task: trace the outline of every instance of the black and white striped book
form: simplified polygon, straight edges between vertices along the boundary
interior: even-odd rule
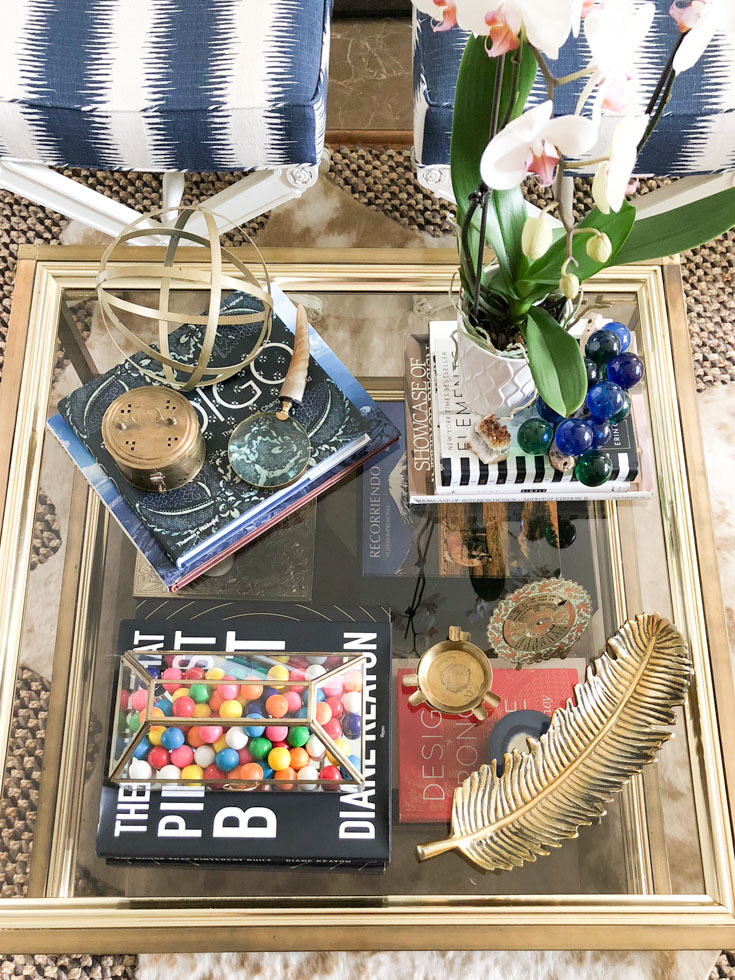
[[[614,467],[612,478],[601,487],[593,488],[582,485],[573,472],[563,474],[554,469],[547,456],[523,454],[518,445],[517,434],[522,422],[536,414],[533,405],[516,413],[512,420],[504,422],[511,434],[511,447],[506,459],[494,464],[484,464],[467,444],[467,434],[480,417],[472,412],[464,400],[461,379],[455,361],[454,321],[438,321],[430,324],[429,349],[432,378],[432,404],[434,479],[434,494],[437,498],[460,497],[464,500],[477,499],[577,499],[650,496],[653,488],[649,485],[642,467],[641,443],[650,441],[636,436],[636,425],[640,431],[645,425],[645,394],[632,393],[633,409],[631,415],[613,428],[613,438],[606,450],[612,458]]]

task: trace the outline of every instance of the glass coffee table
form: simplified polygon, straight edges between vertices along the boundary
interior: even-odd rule
[[[0,397],[0,479],[4,504],[0,557],[0,636],[2,640],[1,745],[9,752],[2,798],[4,873],[0,913],[0,942],[6,951],[259,949],[536,948],[719,948],[735,942],[732,811],[729,801],[735,763],[732,677],[713,544],[681,283],[676,261],[609,271],[589,284],[588,295],[632,329],[646,361],[646,391],[655,475],[653,498],[619,502],[564,502],[557,507],[567,533],[563,548],[525,530],[523,503],[506,505],[503,518],[508,545],[502,574],[479,579],[441,562],[442,511],[428,507],[408,537],[396,527],[383,529],[400,553],[392,568],[370,566],[367,545],[369,471],[346,480],[303,512],[291,547],[276,530],[237,557],[226,575],[203,578],[175,597],[166,592],[44,427],[61,396],[120,358],[102,327],[93,288],[100,251],[69,248],[21,249]],[[597,656],[620,623],[639,612],[658,612],[672,620],[689,641],[694,669],[690,696],[659,759],[612,801],[605,818],[547,857],[510,873],[484,874],[452,852],[421,864],[415,845],[446,836],[446,823],[401,821],[400,777],[403,745],[393,724],[393,856],[384,874],[257,867],[111,864],[96,856],[95,834],[106,761],[118,623],[132,617],[186,624],[198,616],[236,621],[275,602],[297,619],[319,614],[340,620],[346,607],[360,606],[392,616],[394,669],[409,666],[454,624],[470,630],[481,647],[490,613],[501,599],[525,583],[558,575],[581,583],[591,596],[592,621],[566,661],[580,667]],[[397,418],[403,410],[403,351],[405,336],[426,332],[429,321],[454,317],[449,291],[455,267],[454,253],[441,250],[273,250],[265,256],[274,279],[307,306],[312,323],[370,392]],[[200,313],[203,295],[189,288],[175,294],[178,309]],[[161,259],[161,250],[141,248],[127,252],[137,263]],[[203,252],[184,248],[182,261],[204,269]],[[474,520],[469,504],[453,521]]]

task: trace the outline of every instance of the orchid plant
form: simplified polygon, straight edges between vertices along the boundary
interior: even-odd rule
[[[735,0],[674,0],[669,11],[680,31],[664,69],[650,93],[641,91],[634,60],[652,25],[656,5],[650,0],[414,0],[415,5],[434,19],[436,31],[458,26],[470,33],[457,80],[451,148],[451,175],[457,207],[462,312],[465,328],[477,343],[497,353],[523,344],[538,392],[557,413],[569,416],[581,406],[586,392],[586,373],[579,346],[569,331],[581,306],[581,283],[608,265],[654,259],[700,245],[735,225],[735,190],[711,196],[707,207],[692,204],[636,221],[636,211],[626,198],[637,186],[633,176],[638,153],[651,136],[668,103],[676,77],[693,66],[717,32],[735,31]],[[591,56],[587,64],[566,77],[555,77],[550,66],[568,38],[583,30]],[[577,222],[573,214],[573,175],[583,169],[594,174],[591,190],[595,206]],[[520,186],[529,175],[553,192],[553,202],[541,211],[528,206]],[[573,82],[582,87],[573,114],[554,116],[556,90]],[[545,82],[546,99],[528,107],[530,92],[539,72]],[[599,147],[605,115],[619,116],[607,146]]]

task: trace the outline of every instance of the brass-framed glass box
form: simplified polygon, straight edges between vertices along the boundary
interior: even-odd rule
[[[198,950],[205,930],[208,945],[226,949],[313,948],[721,948],[735,942],[733,815],[735,748],[732,677],[716,565],[683,298],[677,261],[607,270],[587,290],[634,331],[646,362],[646,385],[657,485],[651,500],[559,504],[560,516],[574,525],[575,543],[563,552],[544,546],[510,550],[500,594],[477,593],[468,576],[426,572],[419,606],[412,608],[415,574],[368,575],[361,560],[361,478],[351,478],[301,514],[287,570],[276,560],[278,540],[253,544],[220,579],[209,578],[176,597],[166,595],[44,427],[61,396],[118,358],[99,323],[93,286],[100,253],[97,249],[22,248],[0,392],[0,485],[4,507],[0,549],[0,634],[1,652],[0,748],[9,755],[1,802],[8,856],[0,905],[0,942],[5,950]],[[233,621],[248,613],[239,600],[288,602],[295,619],[326,609],[338,620],[350,604],[393,609],[396,668],[458,622],[479,637],[492,604],[523,582],[560,573],[583,584],[594,602],[590,625],[571,655],[581,661],[595,658],[620,622],[641,610],[669,617],[689,642],[694,670],[689,698],[660,757],[612,803],[606,817],[547,858],[506,875],[481,874],[452,853],[419,865],[414,848],[445,829],[394,819],[392,860],[385,874],[107,864],[95,854],[95,834],[113,698],[115,637],[121,618],[160,616],[180,625],[208,610]],[[374,395],[400,412],[403,338],[453,314],[449,295],[456,256],[443,250],[273,250],[265,256],[274,279],[308,307],[313,324]],[[203,297],[192,289],[176,295],[181,309],[201,310]],[[517,542],[522,516],[508,505],[507,538]],[[137,263],[160,259],[160,251],[138,248],[130,251]],[[402,746],[393,743],[394,794],[397,798]],[[203,269],[203,254],[190,248],[181,260]]]

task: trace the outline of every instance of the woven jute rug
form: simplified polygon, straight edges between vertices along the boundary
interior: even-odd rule
[[[26,890],[38,793],[49,692],[48,681],[31,671],[23,668],[17,682],[10,753],[0,810],[0,893],[3,897],[22,896]],[[684,275],[695,372],[699,390],[735,380],[735,302],[732,289],[735,258],[735,235],[731,233],[684,256]],[[453,234],[454,209],[424,192],[414,178],[409,151],[397,148],[333,148],[331,167],[326,177],[367,207],[384,213],[400,224],[435,237]],[[60,215],[0,190],[0,261],[3,271],[0,292],[0,370],[8,325],[18,246],[23,243],[57,244],[67,220]],[[56,978],[63,980],[136,977],[136,957],[126,955],[102,956],[81,955],[73,956],[18,955],[3,957],[0,951],[0,977]],[[160,175],[69,171],[68,175],[142,212],[160,207]],[[32,568],[48,560],[62,543],[52,498],[41,492],[34,528]],[[239,178],[239,174],[188,174],[185,203],[205,199]],[[723,952],[710,977],[735,979],[735,956]],[[267,214],[248,224],[246,231],[256,239],[268,222]],[[579,207],[589,204],[589,184],[578,182],[576,202]],[[83,331],[89,329],[89,308],[73,310]],[[238,228],[225,237],[228,244],[242,244],[246,240]],[[56,354],[59,368],[65,362],[62,350]],[[644,182],[642,193],[657,185],[653,182]],[[540,195],[530,187],[528,196]]]

